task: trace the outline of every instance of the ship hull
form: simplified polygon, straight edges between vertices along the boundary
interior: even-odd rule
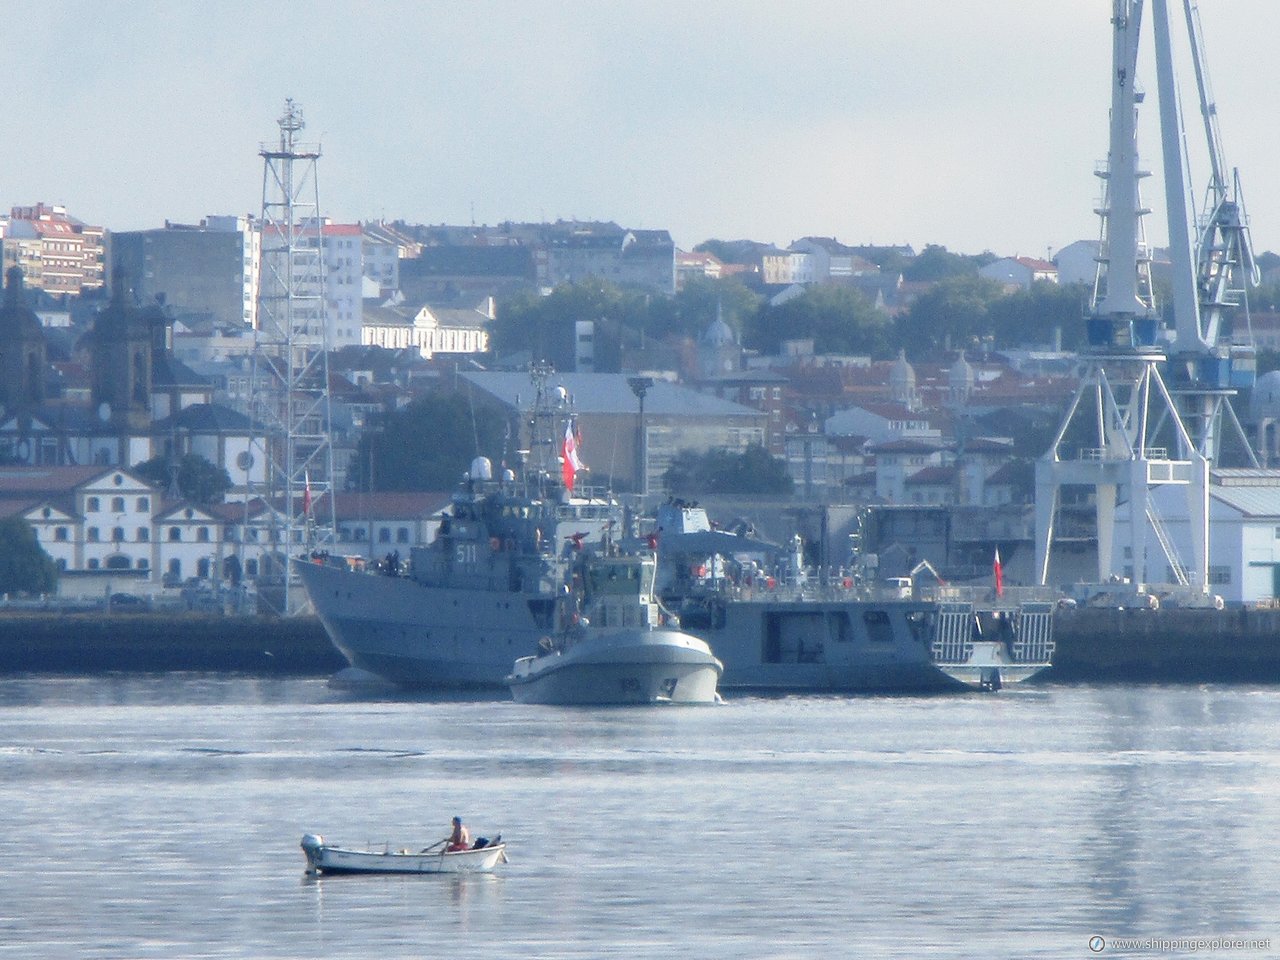
[[[623,631],[577,642],[566,650],[518,660],[508,682],[514,699],[521,703],[558,705],[699,704],[717,702],[717,683],[723,668],[704,642],[679,630]]]
[[[539,639],[549,631],[534,618],[527,594],[459,589],[433,589],[406,577],[390,577],[354,572],[320,564],[300,564],[298,568],[316,612],[333,644],[353,666],[404,686],[501,689],[515,659],[537,652]]]
[[[719,690],[794,692],[948,691],[986,686],[983,673],[934,662],[930,650],[932,639],[927,617],[934,605],[908,600],[794,601],[739,599],[683,621],[681,630],[706,642],[723,667]],[[305,563],[299,568],[316,610],[336,648],[354,665],[402,686],[504,690],[515,660],[539,653],[539,641],[552,631],[535,620],[528,594],[426,587],[408,578],[386,577]],[[1030,677],[1045,667],[1004,665],[1003,686]]]
[[[931,638],[926,626],[930,605],[904,601],[838,601],[743,599],[717,606],[704,623],[686,627],[707,642],[726,667],[719,686],[724,690],[857,692],[864,691],[931,691],[963,688],[966,684],[937,668],[930,655]]]

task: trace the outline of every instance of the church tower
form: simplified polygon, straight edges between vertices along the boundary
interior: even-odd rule
[[[37,315],[26,303],[21,269],[15,266],[7,270],[3,305],[0,309],[0,405],[7,414],[16,411],[29,411],[42,403],[46,394],[47,348],[43,327]]]
[[[112,286],[112,302],[96,317],[90,339],[92,374],[92,399],[104,420],[118,427],[142,431],[149,427],[151,419],[151,400],[154,351],[158,332],[164,325],[164,311],[158,305],[142,310],[134,302],[132,290],[118,276]]]

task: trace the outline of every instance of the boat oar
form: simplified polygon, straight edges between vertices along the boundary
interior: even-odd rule
[[[420,853],[425,854],[444,844],[448,843],[451,838],[445,838],[421,850]]]

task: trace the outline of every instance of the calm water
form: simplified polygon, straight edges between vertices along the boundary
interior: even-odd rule
[[[0,679],[0,957],[334,957],[757,958],[865,956],[1088,957],[1090,936],[1106,937],[1104,956],[1156,954],[1114,949],[1115,938],[1229,935],[1273,940],[1275,950],[1230,952],[1236,956],[1280,953],[1280,688],[1047,687],[982,696],[741,699],[710,708],[565,710],[497,702],[355,701],[314,680],[269,681],[188,675],[154,678]],[[444,836],[456,812],[479,833],[510,840],[511,865],[494,877],[305,877],[298,839],[309,830],[349,843],[425,844]]]

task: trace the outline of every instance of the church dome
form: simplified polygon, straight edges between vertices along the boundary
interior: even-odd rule
[[[894,401],[902,403],[909,403],[914,396],[916,385],[916,375],[913,367],[906,359],[904,350],[900,350],[897,358],[891,367],[889,377],[890,392]]]
[[[956,361],[948,371],[949,384],[952,390],[971,390],[974,384],[974,372],[972,367],[965,358],[964,354],[960,353]]]
[[[721,317],[717,316],[702,335],[702,343],[711,346],[723,346],[736,344],[736,338],[732,329]]]

